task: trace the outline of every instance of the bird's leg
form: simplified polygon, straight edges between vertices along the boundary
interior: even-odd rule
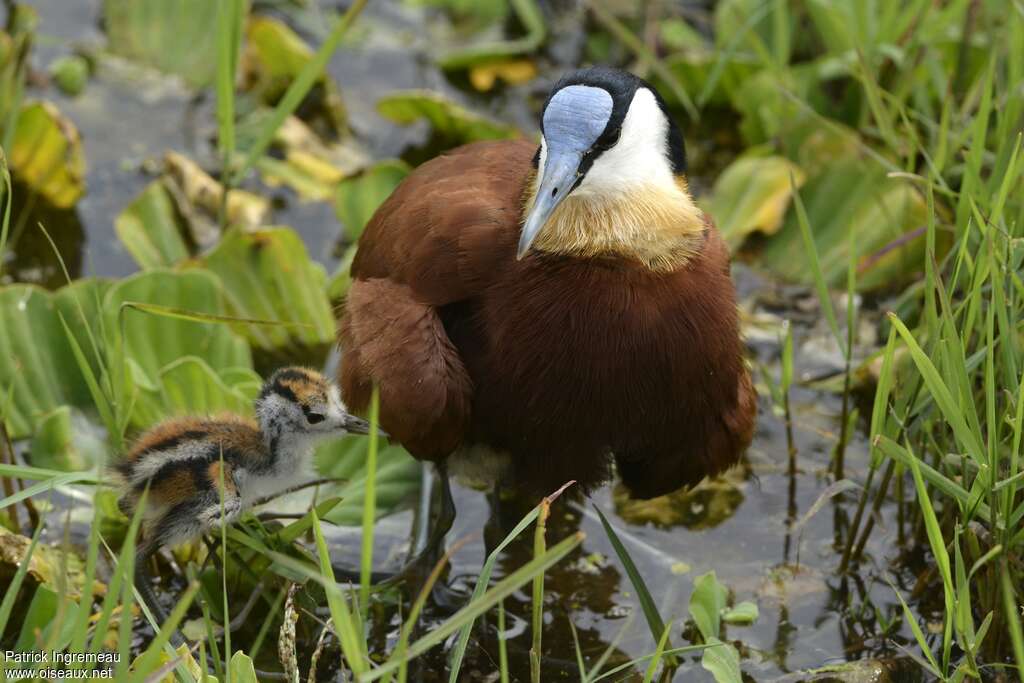
[[[153,578],[149,570],[149,563],[158,548],[154,543],[143,542],[136,550],[134,572],[134,584],[157,624],[158,628],[167,621],[168,615],[161,605],[153,588]]]
[[[456,511],[445,463],[436,463],[436,473],[428,465],[424,466],[421,493],[421,503],[417,518],[417,527],[410,553],[410,560],[385,584],[394,585],[407,582],[411,595],[416,596],[425,584],[434,568],[444,553],[445,540],[454,522]],[[436,605],[445,609],[457,609],[458,600],[442,581],[432,587],[432,596]],[[433,489],[440,484],[438,517],[432,520],[432,507]]]

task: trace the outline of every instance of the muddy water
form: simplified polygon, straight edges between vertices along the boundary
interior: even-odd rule
[[[772,680],[798,670],[864,658],[889,658],[898,653],[894,644],[913,641],[904,625],[883,634],[880,622],[893,619],[900,610],[889,580],[910,596],[914,577],[895,562],[899,552],[895,505],[884,504],[858,573],[844,581],[836,577],[840,545],[855,507],[857,490],[830,500],[793,535],[789,523],[802,518],[832,481],[828,468],[839,433],[841,402],[833,392],[797,387],[791,395],[793,418],[790,440],[784,421],[763,397],[758,432],[744,465],[721,480],[646,507],[617,500],[608,486],[589,501],[558,506],[548,527],[552,543],[579,528],[587,534],[582,548],[550,572],[547,581],[544,680],[573,679],[576,668],[571,621],[588,667],[611,647],[610,665],[652,652],[655,648],[633,591],[593,511],[595,504],[608,514],[647,581],[665,619],[673,619],[672,642],[677,646],[690,643],[684,622],[694,577],[713,569],[738,600],[755,600],[761,615],[752,626],[728,626],[724,636],[741,650],[744,671],[756,680]],[[181,151],[202,163],[212,161],[212,102],[199,100],[175,83],[105,61],[81,97],[67,99],[51,88],[31,93],[53,99],[81,130],[88,164],[88,193],[74,211],[46,218],[78,275],[125,276],[136,269],[113,232],[113,217],[153,178],[149,173],[168,148]],[[428,130],[396,127],[377,115],[372,105],[384,92],[407,87],[433,87],[531,131],[531,104],[546,86],[544,80],[494,96],[475,95],[449,83],[425,57],[437,35],[445,32],[435,15],[390,1],[371,2],[358,45],[340,50],[329,67],[343,90],[356,135],[375,157],[423,155]],[[778,375],[778,325],[782,318],[796,318],[797,378],[820,378],[838,369],[837,355],[806,293],[782,288],[742,265],[736,272],[746,314],[752,360]],[[529,507],[515,501],[502,501],[495,515],[483,493],[455,487],[458,518],[451,539],[470,538],[454,556],[450,580],[457,589],[471,586],[486,552]],[[33,65],[42,70],[71,44],[100,45],[99,0],[34,0],[43,20]],[[252,187],[275,198],[273,222],[296,227],[313,256],[332,269],[339,226],[329,204],[302,202],[286,190]],[[510,658],[515,680],[528,680],[529,594],[524,590],[507,601]],[[17,251],[13,271],[21,278],[55,284],[55,266],[27,229]],[[468,681],[493,673],[498,658],[493,615],[473,639],[464,668]],[[689,131],[698,192],[713,175],[717,152],[703,131]],[[847,478],[863,482],[867,465],[865,438],[860,424],[846,453]],[[385,523],[379,557],[390,554],[412,516],[407,513]],[[513,570],[532,556],[532,538],[524,538],[509,548],[497,574]],[[687,656],[675,679],[679,681],[712,680],[695,656]],[[420,673],[424,680],[441,680],[442,654],[424,659]],[[573,61],[572,40],[554,59]],[[314,38],[324,25],[310,20],[307,33]],[[789,473],[790,448],[795,449],[796,472]],[[383,645],[395,636],[385,628]]]

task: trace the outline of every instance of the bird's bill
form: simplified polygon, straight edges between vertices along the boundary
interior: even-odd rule
[[[343,418],[343,427],[346,432],[354,434],[369,434],[371,427],[370,423],[363,419],[346,413]],[[377,434],[386,438],[388,435],[378,427]]]
[[[570,193],[576,185],[579,175],[579,168],[582,158],[580,154],[573,152],[556,152],[549,149],[541,179],[531,208],[525,219],[517,251],[517,259],[522,259],[529,250],[533,242],[557,207]]]

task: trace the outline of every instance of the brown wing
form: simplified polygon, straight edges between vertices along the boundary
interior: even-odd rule
[[[522,189],[530,174],[535,145],[524,140],[469,144],[429,162],[410,174],[373,216],[363,235],[352,267],[353,283],[341,312],[338,334],[343,353],[340,372],[342,391],[348,406],[359,413],[367,409],[373,384],[380,386],[381,426],[419,458],[440,459],[458,447],[467,421],[473,386],[459,354],[449,339],[440,316],[441,308],[474,297],[503,265],[513,260],[522,209]]]

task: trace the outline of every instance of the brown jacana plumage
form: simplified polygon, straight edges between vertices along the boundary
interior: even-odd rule
[[[727,249],[711,221],[696,207],[686,185],[683,140],[658,93],[643,80],[622,71],[595,67],[570,73],[557,83],[543,108],[540,146],[526,140],[468,144],[423,165],[410,174],[376,212],[361,238],[351,271],[354,281],[340,315],[341,385],[349,404],[357,412],[366,410],[374,383],[380,388],[380,425],[418,458],[447,464],[455,472],[498,471],[505,482],[532,493],[548,493],[572,478],[586,491],[609,479],[612,461],[632,495],[648,499],[693,484],[736,463],[752,438],[757,400],[744,362]]]

